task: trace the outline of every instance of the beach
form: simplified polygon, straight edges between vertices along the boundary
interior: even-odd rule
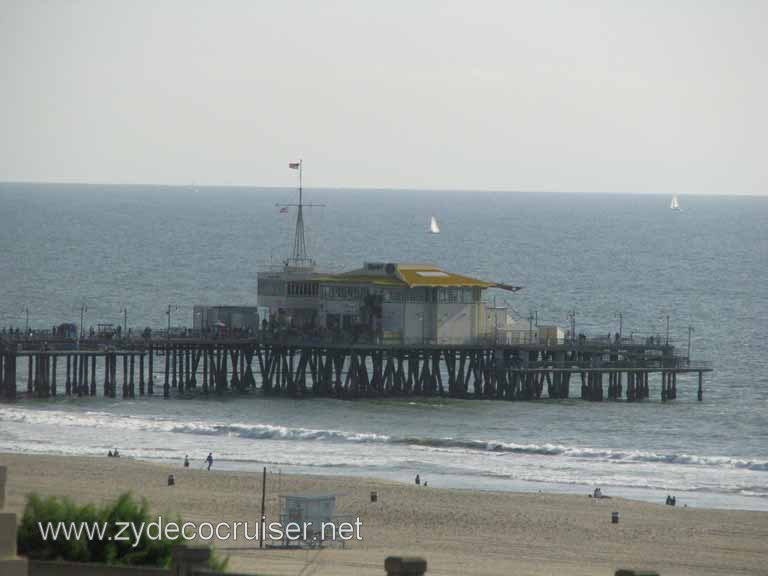
[[[383,561],[389,555],[412,555],[426,558],[429,574],[522,575],[608,575],[622,567],[655,570],[663,574],[727,575],[768,573],[768,513],[760,512],[677,507],[615,498],[599,500],[577,495],[456,490],[355,477],[276,474],[270,471],[267,476],[267,522],[278,520],[278,495],[305,491],[337,493],[337,514],[361,518],[360,541],[332,544],[321,549],[258,549],[258,543],[244,540],[217,542],[215,546],[230,557],[229,570],[277,575],[298,573],[320,575],[383,574]],[[204,471],[201,459],[193,458],[190,468],[134,460],[124,454],[121,458],[4,454],[0,454],[0,466],[8,466],[6,508],[21,514],[27,493],[68,496],[80,502],[102,502],[126,491],[147,499],[153,514],[196,522],[257,521],[260,514],[262,474],[243,472]],[[167,486],[168,474],[175,474],[176,485]],[[619,512],[619,524],[611,523],[612,512]],[[378,500],[371,503],[370,492],[377,491]]]

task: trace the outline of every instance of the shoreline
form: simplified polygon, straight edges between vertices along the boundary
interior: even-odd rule
[[[617,498],[646,503],[663,503],[667,495],[675,496],[680,507],[719,510],[737,510],[759,512],[768,512],[768,497],[715,491],[672,489],[665,490],[661,488],[603,483],[569,483],[528,480],[498,476],[472,476],[435,471],[426,469],[416,471],[427,478],[435,488],[493,493],[534,494],[553,494],[577,496],[588,496],[598,484],[604,493]],[[371,481],[394,482],[404,485],[410,485],[414,477],[405,471],[391,472],[350,468],[301,466],[290,464],[274,464],[252,460],[229,460],[217,458],[215,468],[219,471],[254,474],[260,473],[263,465],[289,475],[366,480]],[[84,453],[75,455],[62,452],[49,451],[31,452],[16,452],[0,447],[0,454],[20,454],[34,456],[76,457],[100,459],[101,455]],[[129,453],[122,456],[141,462],[172,467],[178,466],[179,458],[135,456]]]
[[[355,476],[279,474],[274,469],[267,475],[267,519],[278,519],[278,494],[312,490],[338,493],[337,513],[361,518],[363,541],[348,543],[344,549],[335,544],[319,551],[269,549],[259,550],[256,543],[220,542],[215,545],[231,557],[230,570],[271,574],[294,574],[312,563],[312,574],[382,574],[384,558],[389,555],[416,555],[428,559],[429,573],[490,575],[515,574],[611,574],[621,566],[656,570],[663,574],[760,574],[768,557],[763,543],[768,540],[768,512],[672,507],[616,497],[600,502],[583,495],[498,491],[429,487]],[[26,493],[69,496],[78,501],[101,502],[127,490],[147,499],[153,514],[174,514],[192,522],[254,520],[259,516],[261,473],[241,471],[185,469],[178,465],[119,458],[0,453],[0,464],[8,467],[6,510],[21,513]],[[620,512],[620,524],[611,524],[610,516],[613,511]],[[176,486],[168,487],[166,481],[171,472],[176,478]],[[378,492],[378,502],[370,502],[370,491]]]

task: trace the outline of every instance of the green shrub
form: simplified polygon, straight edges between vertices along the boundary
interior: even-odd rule
[[[146,500],[137,501],[128,493],[121,494],[116,501],[108,503],[99,508],[91,504],[78,505],[66,497],[42,497],[34,493],[29,495],[18,531],[18,554],[34,559],[166,567],[170,566],[172,546],[183,542],[163,538],[151,539],[143,532],[137,546],[133,546],[135,537],[129,530],[121,534],[130,540],[114,540],[123,522],[132,523],[136,526],[155,522],[158,518],[151,518]],[[84,530],[79,538],[65,538],[61,532],[56,539],[43,539],[39,524],[46,526],[49,522],[55,527],[59,522],[76,524],[85,523],[95,525],[104,523],[108,526],[101,539],[89,539]],[[210,567],[222,571],[226,568],[229,558],[221,558],[212,552]],[[182,519],[176,518],[177,525],[183,524]]]

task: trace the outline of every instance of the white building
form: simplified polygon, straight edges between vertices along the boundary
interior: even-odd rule
[[[560,326],[539,324],[533,317],[525,318],[514,318],[512,310],[505,305],[486,304],[485,309],[486,325],[484,331],[490,339],[500,344],[548,344],[552,345],[562,343],[566,338],[566,330]]]
[[[269,309],[270,317],[298,329],[309,328],[334,333],[366,333],[379,339],[409,343],[423,342],[468,343],[487,333],[488,324],[482,299],[483,293],[489,287],[513,288],[446,271],[434,265],[374,262],[364,264],[362,268],[338,274],[322,274],[312,271],[287,270],[258,274],[259,305]]]

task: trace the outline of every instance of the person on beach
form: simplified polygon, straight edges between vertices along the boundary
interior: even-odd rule
[[[120,456],[118,451],[119,450],[115,449],[113,455],[114,457],[118,457]]]
[[[415,478],[415,483],[416,485],[420,485],[421,483],[419,474],[417,474]]]
[[[209,452],[209,453],[205,461],[206,463],[207,461],[207,470],[210,471],[213,461],[212,452]]]
[[[188,455],[185,455],[184,464],[182,465],[186,468],[189,468],[189,462]]]

